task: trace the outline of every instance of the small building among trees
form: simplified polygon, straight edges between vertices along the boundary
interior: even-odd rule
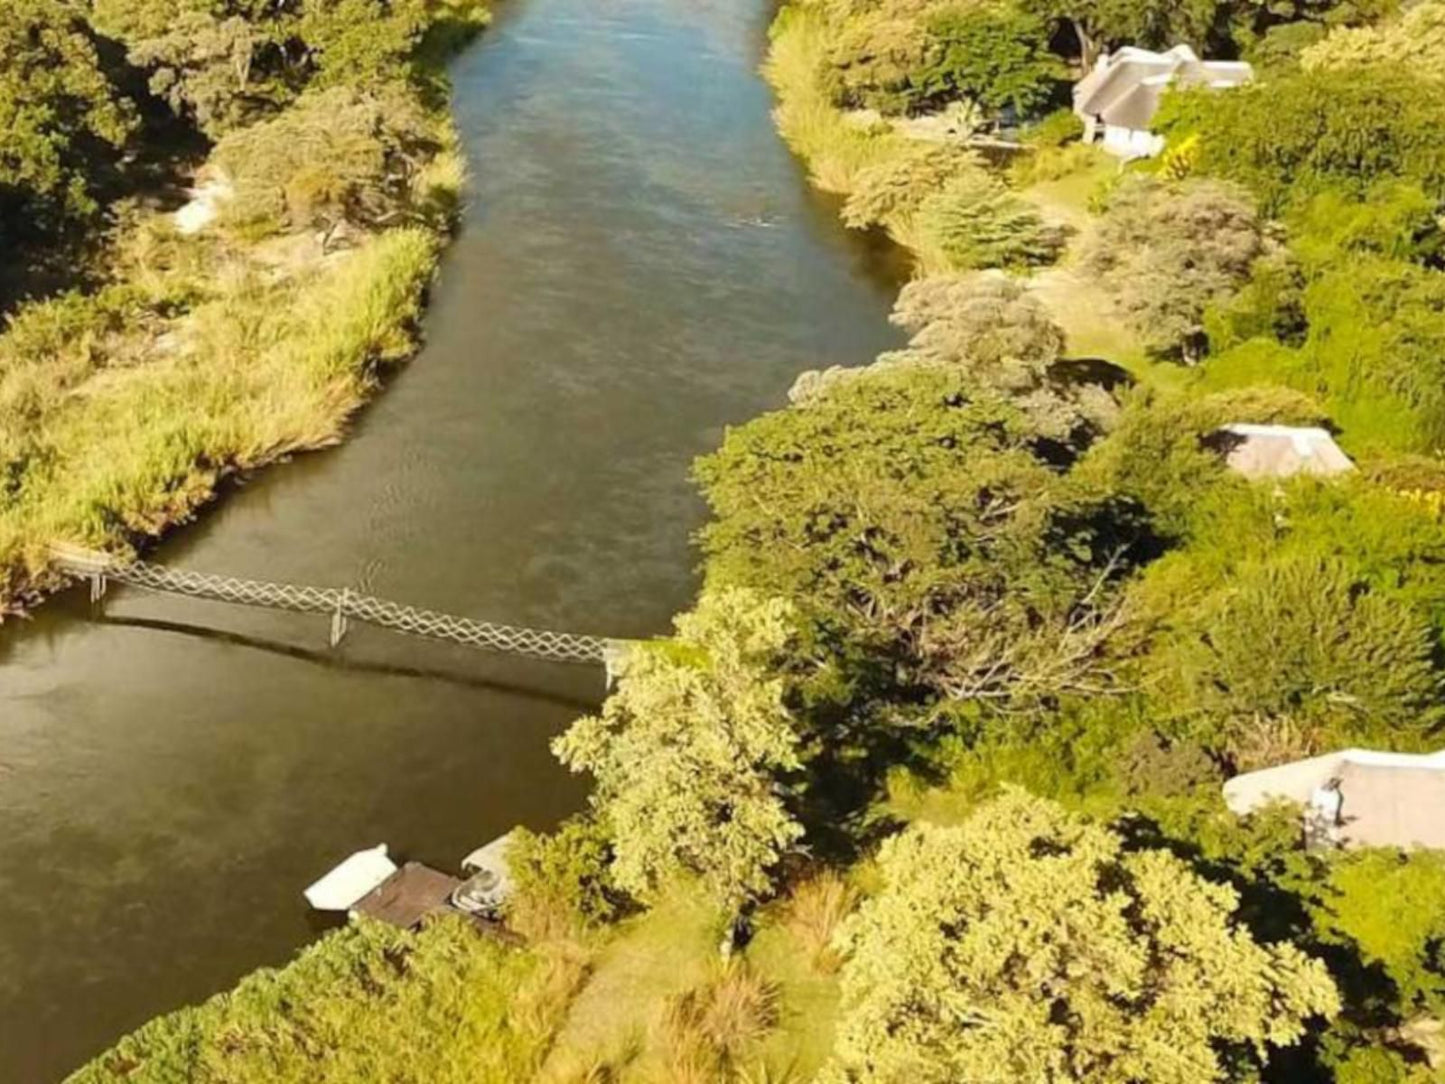
[[[1104,150],[1123,159],[1151,157],[1161,153],[1165,140],[1150,128],[1166,90],[1173,85],[1206,86],[1215,89],[1230,89],[1253,81],[1253,67],[1246,62],[1201,60],[1190,46],[1181,44],[1163,53],[1129,46],[1103,55],[1088,74],[1074,87],[1074,109],[1085,125],[1085,142],[1101,142]]]
[[[1229,469],[1250,479],[1280,479],[1301,475],[1330,476],[1352,471],[1355,465],[1324,428],[1236,423],[1225,426],[1210,436],[1208,443],[1222,451]]]
[[[1307,833],[1313,843],[1346,847],[1423,847],[1445,849],[1445,750],[1429,755],[1390,753],[1351,749],[1235,776],[1223,786],[1226,803],[1233,812],[1242,816],[1278,799],[1301,805]]]

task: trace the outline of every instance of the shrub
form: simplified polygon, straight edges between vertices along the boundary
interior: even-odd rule
[[[1051,112],[1024,130],[1023,143],[1038,148],[1059,148],[1082,138],[1085,129],[1083,120],[1070,108],[1061,108]]]
[[[614,885],[611,877],[612,849],[605,828],[589,817],[572,817],[551,834],[538,834],[522,828],[516,829],[506,855],[516,892],[508,907],[508,919],[527,936],[561,933],[613,921],[627,908],[627,897]]]
[[[1155,353],[1197,360],[1206,347],[1204,318],[1209,309],[1225,301],[1247,281],[1256,262],[1271,252],[1271,241],[1247,191],[1206,179],[1172,184],[1142,178],[1116,188],[1108,197],[1105,212],[1089,237],[1083,256],[1084,266],[1115,294],[1121,309]]]
[[[810,966],[823,973],[834,973],[841,962],[833,944],[838,927],[854,908],[859,894],[842,873],[825,869],[794,885],[787,896],[785,921],[787,928],[806,953]]]
[[[1128,851],[1119,835],[1020,791],[1009,791],[953,829],[918,823],[882,846],[877,862],[885,886],[843,925],[839,944],[849,954],[841,973],[843,1004],[834,1061],[823,1079],[840,1084],[874,1084],[906,1078],[928,1084],[967,1080],[1147,1080],[1154,1084],[1189,1084],[1227,1079],[1237,1060],[1263,1060],[1271,1047],[1291,1047],[1305,1037],[1307,1019],[1335,1014],[1340,1001],[1325,966],[1288,944],[1261,945],[1234,921],[1239,898],[1234,889],[1206,881],[1166,850]]]
[[[927,244],[941,254],[950,266],[958,269],[1003,268],[1015,269],[1053,262],[1062,250],[1065,239],[1058,228],[1046,224],[1037,210],[988,173],[976,172],[957,175],[919,206],[918,226]]]
[[[218,144],[212,162],[233,182],[235,197],[223,204],[223,223],[252,235],[276,230],[332,227],[341,222],[373,227],[404,215],[415,193],[417,173],[439,148],[427,119],[412,96],[396,88],[374,92],[343,87],[309,94],[280,116],[229,135]]]
[[[984,167],[976,153],[955,145],[915,145],[903,153],[861,170],[853,181],[841,212],[844,223],[852,228],[865,228],[874,224],[886,224],[914,214],[925,201],[957,175],[983,175]]]
[[[699,1084],[731,1079],[743,1056],[778,1022],[779,988],[742,964],[732,964],[703,984],[669,999],[659,1024],[669,1072],[668,1080],[681,1084],[695,1081]]]

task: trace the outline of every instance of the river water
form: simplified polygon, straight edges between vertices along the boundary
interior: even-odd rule
[[[456,111],[476,180],[463,231],[442,269],[421,355],[358,421],[349,444],[268,471],[160,548],[159,559],[178,566],[293,582],[360,586],[385,597],[500,621],[620,636],[657,634],[696,589],[690,537],[703,512],[686,475],[692,457],[717,445],[724,427],[781,403],[797,371],[865,361],[894,342],[885,314],[897,281],[887,253],[842,230],[772,130],[769,92],[757,74],[770,15],[766,0],[511,0],[494,27],[454,65]],[[385,840],[395,853],[452,869],[463,853],[518,823],[544,828],[582,805],[584,789],[549,758],[547,741],[602,695],[596,670],[516,662],[355,628],[339,652],[327,651],[324,619],[248,611],[118,590],[97,622],[81,591],[53,600],[32,621],[0,628],[0,1082],[52,1082],[149,1016],[210,995],[257,965],[281,963],[325,925],[305,909],[300,890],[350,851]]]

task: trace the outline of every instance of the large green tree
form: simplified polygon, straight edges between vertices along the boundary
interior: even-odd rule
[[[593,807],[614,840],[613,880],[617,886],[643,900],[654,899],[659,889],[680,876],[699,876],[719,905],[734,911],[769,888],[771,869],[803,834],[784,799],[782,777],[801,768],[799,733],[783,701],[783,684],[769,669],[791,636],[791,608],[783,601],[766,601],[744,590],[704,593],[695,611],[678,618],[676,639],[633,649],[614,692],[599,715],[578,720],[552,747],[565,765],[594,777]]]
[[[848,955],[841,974],[843,1001],[834,1061],[824,1079],[833,1084],[952,1084],[959,1081],[1027,1081],[1034,1084],[1184,1084],[1247,1079],[1251,1063],[1302,1039],[1308,1019],[1337,1012],[1339,999],[1325,966],[1288,944],[1261,945],[1233,920],[1239,897],[1232,888],[1204,880],[1168,851],[1128,851],[1119,835],[1016,789],[980,808],[957,828],[918,824],[884,844],[877,863],[883,886],[841,929],[838,944]]]
[[[809,688],[860,708],[875,705],[906,722],[909,703],[927,710],[939,700],[1003,706],[1106,685],[1109,671],[1099,652],[1112,619],[1110,572],[1117,544],[1101,505],[1079,496],[1048,459],[1048,449],[1021,408],[951,366],[888,368],[840,383],[804,405],[764,416],[729,432],[720,451],[700,461],[696,471],[716,516],[701,534],[709,584],[741,585],[794,602],[808,633],[799,648],[810,675]]]

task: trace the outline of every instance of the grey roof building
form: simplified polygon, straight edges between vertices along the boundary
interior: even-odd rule
[[[1224,784],[1224,797],[1229,808],[1241,816],[1274,800],[1286,800],[1301,805],[1306,828],[1316,841],[1345,847],[1388,846],[1404,848],[1421,847],[1445,849],[1445,751],[1425,755],[1389,753],[1352,749],[1240,775]]]
[[[1217,89],[1237,87],[1253,80],[1253,68],[1246,62],[1201,60],[1188,45],[1179,45],[1164,53],[1129,47],[1102,56],[1091,72],[1074,86],[1074,111],[1085,121],[1087,142],[1101,141],[1105,150],[1122,158],[1150,157],[1162,151],[1163,140],[1150,129],[1165,91],[1172,85],[1206,86]]]

